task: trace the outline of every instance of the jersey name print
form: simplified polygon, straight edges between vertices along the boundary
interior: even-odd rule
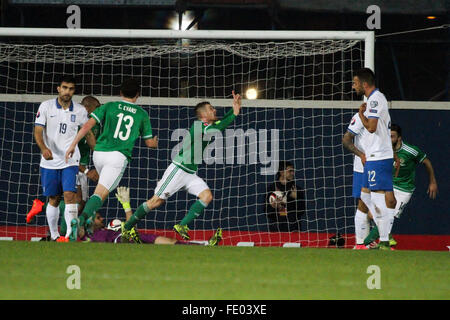
[[[149,139],[153,137],[151,123],[147,112],[141,107],[132,103],[124,101],[108,102],[101,106],[91,113],[91,117],[95,119],[102,127],[102,131],[97,141],[94,151],[118,151],[125,155],[130,163],[133,148],[138,137],[145,139]]]

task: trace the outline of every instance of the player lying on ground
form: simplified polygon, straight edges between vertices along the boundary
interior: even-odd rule
[[[120,93],[122,100],[113,102],[106,103],[91,113],[91,117],[81,129],[73,140],[72,144],[67,149],[65,156],[66,162],[71,160],[78,142],[98,123],[102,125],[102,132],[99,137],[93,153],[93,158],[94,164],[99,174],[99,180],[94,193],[87,202],[83,211],[79,218],[80,227],[84,226],[93,220],[96,211],[100,209],[110,192],[114,190],[119,183],[128,164],[131,160],[132,151],[138,137],[142,137],[147,147],[152,148],[157,148],[157,137],[153,137],[151,123],[147,112],[141,107],[135,104],[140,94],[140,84],[134,79],[127,79],[121,84]]]
[[[79,236],[82,241],[97,242],[124,243],[134,243],[133,239],[124,239],[121,235],[121,222],[117,218],[111,221],[105,229],[104,218],[98,213],[96,213],[95,218],[92,223],[90,232],[85,232],[84,228],[80,228]],[[149,244],[187,245],[200,245],[199,243],[180,241],[174,238],[165,237],[154,234],[140,234],[140,243]],[[117,190],[116,196],[123,207],[128,217],[132,214],[129,201],[129,189],[126,187],[119,187]],[[214,246],[218,245],[222,238],[222,230],[219,228],[209,240],[207,246]]]
[[[415,175],[417,167],[420,163],[424,165],[429,177],[429,183],[427,193],[431,199],[435,199],[438,192],[438,188],[432,164],[425,153],[421,151],[418,147],[407,143],[402,140],[402,130],[400,126],[392,123],[391,128],[391,139],[393,148],[400,160],[400,169],[397,177],[395,176],[393,168],[393,183],[394,193],[397,203],[393,217],[399,219],[405,207],[411,199],[412,195],[416,188],[415,179]],[[373,247],[375,242],[379,237],[378,227],[376,225],[364,240],[364,244]],[[390,241],[391,246],[395,246],[397,243],[390,233]],[[389,232],[392,230],[392,224]]]
[[[202,102],[196,105],[195,112],[197,119],[191,127],[189,133],[183,140],[183,148],[164,173],[162,178],[158,183],[153,196],[148,200],[139,206],[136,211],[126,223],[122,225],[122,238],[133,238],[137,243],[139,240],[139,236],[132,228],[138,221],[142,219],[152,210],[159,207],[171,196],[181,189],[185,190],[189,193],[195,195],[198,199],[190,208],[187,214],[180,223],[175,225],[174,230],[185,240],[191,239],[188,233],[188,224],[203,213],[204,210],[213,199],[212,193],[205,181],[195,174],[202,159],[203,151],[210,142],[210,138],[204,138],[209,132],[222,131],[231,123],[240,112],[241,106],[241,97],[233,91],[233,96],[232,109],[226,113],[222,120],[218,121],[216,114],[216,109],[208,102]]]

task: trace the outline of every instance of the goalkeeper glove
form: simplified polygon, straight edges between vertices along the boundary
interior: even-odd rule
[[[118,187],[117,189],[116,196],[119,201],[122,205],[124,210],[126,211],[130,211],[131,209],[130,203],[129,188],[127,187]]]

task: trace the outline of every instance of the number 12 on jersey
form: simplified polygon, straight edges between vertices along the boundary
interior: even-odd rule
[[[368,178],[369,182],[377,182],[375,181],[376,171],[374,170],[372,171],[368,171],[368,176],[369,176]]]
[[[131,133],[131,128],[133,124],[134,120],[132,116],[128,115],[124,115],[123,113],[119,113],[117,116],[119,119],[117,123],[115,131],[113,136],[114,138],[118,138],[123,141],[127,140],[129,137]],[[120,130],[122,126],[122,121],[125,125],[126,132],[124,134],[124,130]]]

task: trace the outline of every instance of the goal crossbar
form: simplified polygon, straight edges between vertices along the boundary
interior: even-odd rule
[[[291,100],[243,99],[241,104],[245,107],[256,108],[268,108],[321,109],[358,109],[361,103],[360,101],[342,101],[310,100]],[[398,101],[394,100],[389,102],[390,109],[428,110],[450,110],[450,103],[446,102],[416,101]],[[205,99],[197,98],[175,98],[153,97],[139,97],[138,103],[142,105],[157,106],[191,106],[196,105],[199,101]],[[54,98],[54,95],[24,94],[0,94],[0,102],[14,102],[37,103]],[[229,107],[231,99],[207,99],[211,104],[218,107]],[[102,103],[117,101],[117,96],[97,96]],[[84,96],[74,95],[73,98],[74,101],[81,101]]]
[[[373,31],[319,31],[305,30],[299,31],[247,30],[185,30],[145,29],[77,29],[55,28],[0,28],[0,37],[43,37],[47,38],[51,37],[72,38],[104,38],[127,39],[215,39],[238,40],[314,40],[318,39],[325,40],[341,40],[348,39],[364,41],[365,45],[364,55],[364,62],[365,66],[374,70],[374,54],[375,36]]]

